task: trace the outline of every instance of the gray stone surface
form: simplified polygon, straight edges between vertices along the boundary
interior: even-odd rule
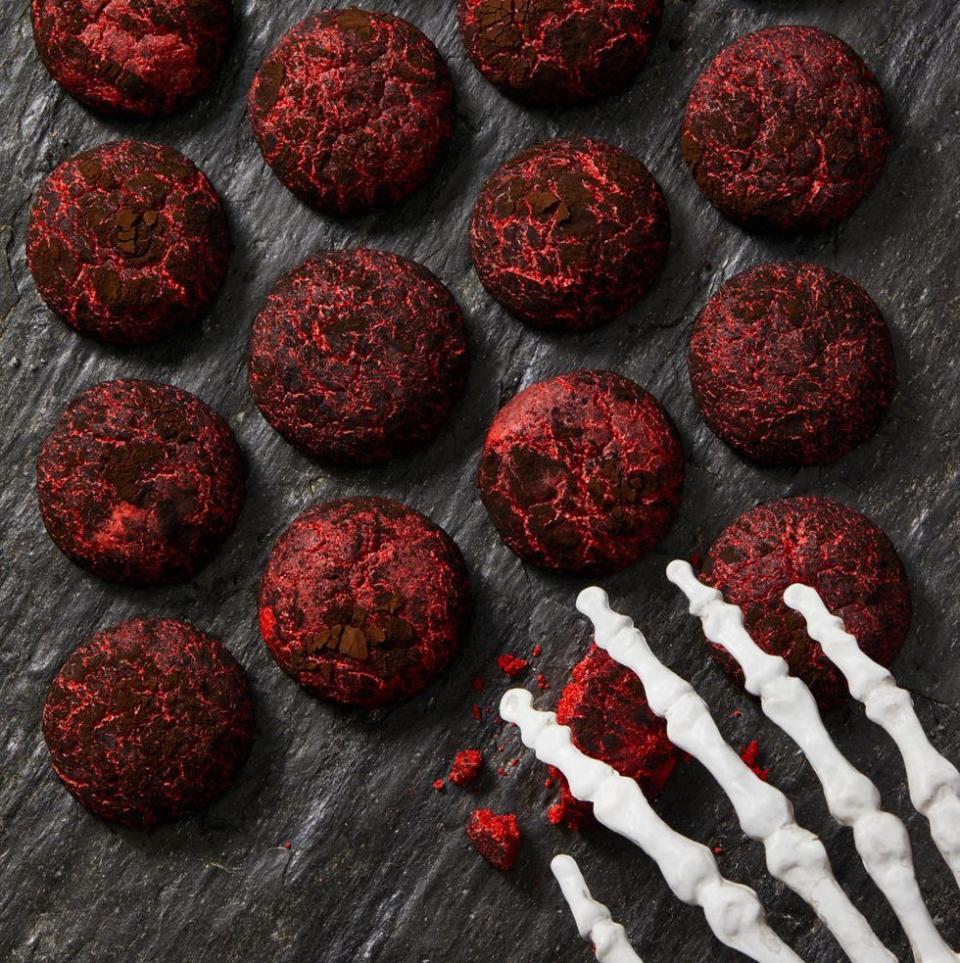
[[[588,959],[546,868],[553,853],[569,849],[649,961],[735,959],[712,938],[700,912],[675,902],[649,859],[604,830],[578,838],[546,823],[544,772],[496,722],[494,707],[507,682],[494,667],[498,652],[544,646],[538,665],[555,686],[537,700],[549,706],[588,638],[572,602],[582,583],[528,570],[499,544],[471,485],[485,426],[501,403],[530,381],[579,366],[613,366],[654,391],[677,421],[687,451],[689,480],[681,519],[662,547],[631,570],[603,582],[616,604],[633,614],[667,662],[696,681],[735,745],[758,737],[773,780],[795,799],[801,820],[824,837],[842,882],[901,960],[909,957],[905,938],[855,857],[849,833],[832,826],[810,769],[708,661],[697,631],[662,574],[667,559],[704,549],[726,521],[758,500],[793,493],[822,493],[858,506],[884,527],[902,552],[915,591],[916,620],[896,667],[936,745],[960,762],[960,563],[957,556],[960,462],[957,387],[960,8],[951,0],[667,0],[666,20],[651,61],[631,90],[586,108],[550,113],[528,111],[501,98],[470,66],[457,38],[453,0],[379,0],[424,28],[449,60],[458,87],[458,133],[452,152],[431,186],[392,212],[340,224],[303,208],[265,169],[245,119],[244,94],[260,58],[299,17],[330,2],[242,0],[238,43],[212,92],[186,114],[162,123],[132,126],[89,115],[53,85],[34,54],[25,0],[0,11],[0,172],[0,361],[2,365],[0,647],[0,959],[26,963],[271,961],[425,963],[574,963]],[[433,446],[410,459],[366,472],[333,472],[299,455],[263,422],[245,386],[245,354],[250,323],[273,280],[313,250],[359,243],[397,250],[425,262],[449,284],[468,313],[474,359],[466,398],[452,425]],[[468,643],[452,669],[420,699],[373,715],[338,710],[308,698],[270,661],[256,630],[255,586],[271,544],[290,520],[313,500],[352,493],[387,493],[427,512],[461,543],[473,573],[479,611]],[[258,706],[259,738],[240,785],[202,816],[145,835],[109,827],[84,812],[52,777],[38,719],[48,681],[73,644],[100,627],[141,612],[185,618],[222,637],[250,673]],[[699,196],[678,155],[678,121],[687,90],[711,54],[741,32],[777,22],[805,22],[830,29],[851,42],[877,71],[890,98],[896,143],[880,186],[846,225],[813,240],[781,241],[751,237],[723,221]],[[71,565],[44,535],[33,493],[34,462],[44,434],[72,394],[101,379],[133,375],[172,382],[197,393],[231,420],[248,459],[250,494],[236,535],[194,584],[164,591],[135,591],[103,585]],[[703,300],[730,274],[772,256],[816,259],[859,280],[880,304],[894,331],[902,387],[879,435],[836,466],[798,471],[759,470],[738,459],[706,430],[693,407],[683,359],[690,326]],[[185,337],[145,350],[117,350],[80,338],[48,313],[25,266],[24,235],[31,199],[40,181],[58,162],[80,150],[119,136],[139,136],[175,145],[204,167],[226,200],[236,244],[226,291],[208,320]],[[576,130],[605,137],[636,152],[652,169],[670,200],[675,234],[668,268],[653,292],[624,319],[590,335],[546,337],[511,320],[485,296],[470,266],[465,237],[473,197],[496,164],[539,139]],[[727,803],[701,767],[684,765],[656,807],[680,830],[721,849],[722,870],[757,887],[774,926],[807,961],[839,960],[841,952],[804,905],[765,874],[761,848],[743,839]],[[960,945],[957,893],[906,798],[896,751],[856,708],[843,708],[827,720],[843,749],[881,785],[885,800],[909,825],[925,891],[949,939]],[[526,837],[521,859],[507,877],[492,870],[469,849],[461,828],[471,807],[517,811]],[[456,749],[483,747],[489,768],[476,790],[432,790]],[[469,683],[479,673],[488,685],[478,697]],[[475,697],[485,712],[480,725],[469,714]]]

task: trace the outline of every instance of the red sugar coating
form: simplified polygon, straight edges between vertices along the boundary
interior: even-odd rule
[[[136,344],[155,341],[207,314],[226,277],[230,246],[229,228],[218,196],[205,175],[191,161],[173,148],[136,141],[121,141],[96,147],[60,164],[42,184],[31,213],[27,239],[28,262],[40,295],[52,310],[80,333],[117,344]]]
[[[271,425],[295,445],[319,457],[340,463],[369,464],[403,454],[433,438],[446,422],[464,386],[468,361],[462,311],[446,287],[429,270],[410,260],[387,252],[358,249],[316,254],[277,282],[254,323],[249,362],[250,385],[256,402]]]
[[[459,0],[458,9],[461,35],[468,54],[485,77],[507,95],[534,106],[560,106],[585,102],[625,87],[645,62],[659,27],[662,11],[661,0],[512,0]]]
[[[517,657],[511,653],[504,653],[497,657],[498,666],[503,673],[510,678],[515,678],[526,670],[529,664],[528,661]]]
[[[461,553],[451,538],[425,516],[395,501],[382,498],[350,498],[317,505],[302,513],[277,540],[262,579],[259,598],[260,629],[266,646],[280,667],[312,694],[332,701],[372,708],[413,696],[426,687],[450,661],[459,647],[471,608],[469,578]]]
[[[243,502],[244,486],[240,452],[230,428],[220,416],[192,394],[172,386],[134,380],[117,380],[93,386],[72,400],[44,442],[38,461],[36,486],[41,515],[52,540],[71,560],[103,579],[135,586],[186,582],[213,555],[233,529]]]
[[[741,758],[762,781],[766,782],[769,774],[769,768],[761,767],[759,763],[760,751],[760,747],[757,740],[751,740],[741,753]]]
[[[740,453],[763,464],[806,465],[836,461],[874,432],[891,402],[896,385],[896,368],[889,331],[876,305],[857,283],[816,264],[769,263],[745,271],[728,280],[710,299],[697,319],[690,342],[689,371],[696,403],[711,430]]]
[[[666,723],[649,709],[642,684],[635,674],[619,664],[596,645],[592,645],[585,656],[573,669],[570,681],[562,691],[556,709],[558,723],[570,727],[573,744],[587,755],[607,763],[624,776],[636,780],[646,795],[651,798],[663,790],[679,759],[678,751],[666,735]],[[592,807],[575,799],[570,793],[565,777],[552,768],[550,774],[561,786],[561,798],[548,814],[549,821],[578,830],[592,815]]]
[[[538,658],[542,653],[542,646],[538,644],[532,648],[532,654],[534,658]]]
[[[451,769],[448,775],[449,781],[456,785],[463,786],[472,783],[479,777],[483,762],[483,754],[478,750],[469,749],[457,752]]]
[[[133,619],[96,634],[75,649],[52,682],[43,708],[42,726],[55,772],[80,803],[101,817],[130,826],[145,827],[192,813],[209,804],[228,787],[247,755],[254,731],[252,703],[243,670],[219,641],[182,622],[159,619]]]
[[[765,503],[743,513],[721,533],[708,551],[700,579],[721,591],[725,599],[743,610],[745,626],[762,650],[786,658],[792,673],[807,682],[823,709],[848,700],[848,690],[842,675],[824,655],[819,645],[806,634],[803,617],[787,608],[782,599],[785,588],[796,582],[815,587],[830,611],[843,619],[848,632],[855,635],[863,652],[884,666],[890,666],[905,638],[911,621],[911,597],[907,578],[893,545],[878,526],[853,509],[821,497],[796,497]],[[712,645],[715,660],[734,678],[742,683],[742,673],[729,655]]]
[[[305,202],[322,210],[342,214],[357,213],[398,202],[426,182],[453,134],[453,87],[449,72],[433,43],[409,22],[390,14],[342,8],[309,17],[290,30],[263,63],[250,88],[248,103],[250,122],[264,157],[282,183]]]
[[[598,574],[624,569],[661,541],[680,508],[684,471],[683,451],[669,417],[654,397],[631,381],[610,371],[577,371],[534,384],[518,394],[499,412],[488,431],[477,478],[481,498],[505,545],[525,560],[548,570]]]
[[[539,689],[544,690],[548,690],[551,688],[550,684],[545,675],[544,676],[542,673],[537,675],[537,685]]]
[[[847,217],[874,186],[883,168],[890,141],[884,95],[874,75],[850,47],[835,36],[810,27],[775,26],[741,37],[722,50],[700,76],[688,99],[682,127],[682,153],[702,192],[724,215],[746,227],[783,234],[819,230]]]
[[[503,872],[509,871],[514,864],[520,847],[521,837],[516,815],[510,814],[498,815],[487,809],[479,809],[472,813],[466,825],[466,833],[477,852],[494,867]]]
[[[445,784],[443,778],[438,778],[433,782],[432,786],[435,791],[440,792],[444,790]]]
[[[231,0],[58,0],[31,0],[34,37],[39,56],[55,80],[72,96],[93,110],[135,118],[153,118],[176,113],[208,87],[222,62],[230,38],[233,16]]]
[[[507,161],[486,182],[476,202],[470,226],[470,251],[479,277],[487,292],[518,318],[539,328],[579,332],[607,322],[624,313],[647,291],[665,263],[670,236],[669,211],[663,194],[645,166],[629,153],[604,142],[579,136],[540,144]]]

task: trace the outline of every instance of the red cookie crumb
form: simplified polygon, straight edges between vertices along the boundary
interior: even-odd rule
[[[477,852],[494,867],[503,872],[509,871],[514,864],[520,847],[521,837],[515,814],[497,815],[487,808],[473,811],[466,825],[466,833]]]
[[[610,371],[576,371],[534,384],[518,394],[497,415],[488,431],[477,477],[481,498],[504,544],[524,560],[548,570],[602,575],[627,567],[655,546],[665,535],[680,507],[684,472],[683,450],[669,417],[654,397],[631,381]]]
[[[132,585],[156,585],[188,581],[209,560],[234,528],[245,495],[240,451],[227,422],[195,396],[172,386],[134,380],[117,380],[90,387],[70,403],[42,445],[38,463],[36,487],[42,519],[53,542],[73,561],[102,579]]]
[[[504,93],[533,106],[562,106],[585,102],[625,87],[642,66],[657,34],[662,13],[662,0],[619,0],[613,3],[597,3],[592,0],[526,0],[519,4],[511,0],[459,0],[458,9],[461,35],[468,54],[482,74]]]
[[[891,402],[896,386],[896,368],[889,330],[875,303],[857,283],[816,264],[768,263],[744,272],[727,281],[710,299],[698,318],[690,341],[689,372],[695,400],[710,429],[740,453],[760,463],[776,465],[809,465],[835,461],[872,435]]]
[[[759,765],[760,747],[757,740],[751,740],[741,753],[741,758],[762,781],[766,782],[769,774],[769,768],[764,768]]]
[[[252,703],[243,670],[220,642],[186,623],[161,619],[136,619],[117,624],[91,637],[75,649],[52,682],[43,707],[42,726],[55,772],[78,801],[102,818],[133,827],[146,827],[193,813],[209,804],[229,786],[247,755],[254,731]]]
[[[888,667],[900,649],[911,622],[911,595],[906,575],[892,543],[879,527],[855,510],[822,497],[794,497],[762,504],[743,513],[722,532],[708,551],[701,576],[702,581],[718,589],[727,601],[743,609],[745,627],[762,650],[787,659],[791,673],[806,681],[823,709],[848,700],[848,689],[841,672],[825,657],[819,644],[807,635],[803,618],[783,603],[783,591],[795,581],[816,588],[829,610],[844,620],[847,631],[856,636],[860,646],[871,658]],[[715,660],[734,678],[742,683],[742,674],[733,659],[717,646],[711,646]]]
[[[382,498],[348,498],[314,506],[301,514],[277,540],[261,582],[259,601],[260,629],[266,645],[277,664],[311,694],[333,701],[371,708],[411,697],[421,691],[445,668],[459,648],[471,608],[469,578],[462,556],[454,541],[427,517],[397,502]]]
[[[96,147],[60,164],[43,182],[31,213],[27,237],[27,259],[41,298],[59,316],[79,333],[117,344],[140,344],[158,340],[206,315],[223,285],[230,251],[229,229],[218,195],[204,174],[187,157],[169,147],[137,141],[121,141]]]
[[[574,745],[584,753],[607,763],[624,776],[635,779],[648,797],[652,798],[662,791],[673,772],[679,757],[678,751],[666,734],[666,722],[654,714],[648,705],[642,683],[635,674],[615,661],[597,645],[592,645],[585,656],[573,669],[570,681],[561,693],[556,709],[558,722],[569,727]],[[563,774],[551,767],[550,776],[559,782],[561,789],[560,801],[547,813],[551,822],[579,830],[592,816],[592,806],[573,798]]]
[[[683,122],[682,141],[683,156],[704,195],[726,216],[748,228],[784,234],[815,231],[846,218],[876,184],[884,165],[890,141],[884,95],[873,73],[847,44],[825,31],[799,26],[774,26],[741,37],[722,50],[700,76],[689,95]]]
[[[483,762],[483,754],[478,750],[469,749],[460,751],[456,754],[453,764],[448,776],[449,780],[456,785],[461,786],[467,785],[473,782],[478,778]]]
[[[537,675],[537,685],[539,689],[544,690],[549,690],[551,686],[545,675],[544,676],[542,673]]]
[[[444,790],[445,784],[443,778],[438,778],[433,782],[432,786],[435,791],[440,792]]]
[[[278,281],[254,323],[249,362],[250,385],[257,405],[272,426],[292,443],[311,454],[339,463],[369,464],[404,454],[432,439],[446,422],[465,384],[467,352],[462,311],[446,287],[429,270],[404,257],[381,251],[357,249],[315,255]]]
[[[503,673],[510,678],[515,678],[526,670],[529,664],[526,660],[517,657],[511,653],[504,653],[497,657],[498,666]]]
[[[251,86],[248,99],[249,119],[263,156],[283,184],[306,203],[325,211],[348,215],[399,202],[427,180],[453,135],[453,87],[449,71],[433,43],[409,22],[390,14],[342,8],[313,15],[292,28],[264,61]]]
[[[233,12],[230,0],[111,0],[91,3],[87,0],[31,0],[33,34],[38,53],[54,80],[79,102],[97,111],[134,118],[156,118],[177,112],[209,87],[223,60],[232,30]]]
[[[533,647],[532,654],[534,658],[538,658],[542,653],[542,646],[538,644]]]
[[[658,185],[644,165],[627,152],[602,141],[579,137],[550,141],[527,150],[501,166],[484,185],[473,212],[470,229],[470,251],[479,277],[487,292],[519,319],[542,329],[580,331],[608,322],[624,313],[647,291],[665,264],[670,235],[668,206]]]

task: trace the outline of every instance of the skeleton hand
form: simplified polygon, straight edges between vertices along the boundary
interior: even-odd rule
[[[764,843],[769,873],[804,898],[854,963],[890,963],[895,959],[837,883],[821,840],[796,824],[791,803],[778,789],[759,779],[722,737],[706,705],[693,688],[659,661],[631,620],[609,609],[607,594],[597,587],[582,591],[576,605],[593,623],[597,645],[641,678],[651,710],[666,719],[669,738],[706,767],[729,797],[745,834]],[[760,651],[744,628],[741,610],[724,602],[719,592],[699,582],[688,564],[674,560],[666,576],[688,596],[691,614],[701,618],[706,636],[733,656],[743,668],[747,690],[760,698],[763,712],[799,745],[819,778],[832,816],[853,830],[855,844],[868,872],[891,905],[905,930],[917,963],[957,963],[960,957],[947,946],[935,927],[917,886],[908,836],[901,820],[881,809],[877,787],[842,756],[823,725],[813,696],[800,680],[790,676],[785,660]],[[578,751],[554,713],[535,710],[528,691],[508,690],[501,702],[501,717],[520,726],[523,741],[541,760],[563,771],[576,798],[593,803],[597,820],[637,844],[655,860],[677,898],[703,908],[712,931],[723,942],[757,961],[796,961],[800,959],[768,926],[755,891],[722,878],[710,850],[672,830],[650,807],[636,782]],[[809,633],[845,675],[852,695],[865,704],[868,717],[889,732],[904,757],[912,802],[929,820],[934,841],[960,884],[960,772],[933,749],[922,730],[908,694],[897,686],[891,674],[866,656],[813,589],[795,584],[785,592],[785,603],[805,616]],[[574,861],[562,857],[557,874],[583,935],[593,933],[598,959],[612,963],[638,959],[605,908],[591,899]]]

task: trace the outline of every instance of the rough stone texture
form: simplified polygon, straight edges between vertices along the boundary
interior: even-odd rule
[[[849,832],[833,826],[810,768],[714,664],[662,568],[671,557],[704,550],[725,524],[758,499],[818,492],[858,506],[892,536],[915,590],[916,620],[895,666],[936,746],[960,762],[960,555],[960,459],[955,354],[960,238],[956,220],[960,9],[950,0],[776,0],[668,0],[662,32],[636,84],[621,95],[563,113],[529,112],[505,99],[479,76],[459,44],[454,4],[380,0],[378,6],[411,19],[436,41],[455,77],[459,115],[454,146],[431,186],[389,212],[340,225],[301,206],[266,170],[244,118],[244,93],[261,58],[297,20],[329,0],[242,0],[237,41],[212,90],[184,115],[136,128],[135,135],[175,145],[207,171],[224,198],[237,246],[225,290],[208,319],[179,338],[135,351],[104,347],[72,333],[44,308],[25,269],[24,241],[30,198],[59,160],[132,130],[88,115],[53,84],[34,53],[26,4],[6,4],[2,10],[0,196],[0,345],[2,349],[0,742],[5,756],[0,801],[0,958],[18,963],[301,961],[411,963],[585,963],[589,958],[547,869],[550,857],[563,848],[578,857],[596,895],[610,904],[647,960],[741,960],[714,941],[699,910],[676,903],[649,859],[603,829],[579,838],[545,822],[545,769],[494,723],[496,701],[510,682],[494,666],[497,653],[544,647],[521,684],[542,672],[554,686],[536,699],[550,706],[588,640],[572,601],[585,582],[527,570],[499,541],[471,485],[486,427],[501,404],[527,383],[576,367],[613,366],[660,397],[681,431],[688,460],[685,503],[667,540],[636,566],[603,582],[615,604],[631,613],[669,664],[695,680],[738,750],[756,737],[769,778],[795,800],[801,821],[823,835],[839,878],[900,959],[910,958],[903,935],[854,854]],[[445,281],[464,307],[475,349],[465,404],[433,445],[406,460],[359,472],[328,471],[297,452],[263,422],[248,392],[244,373],[250,325],[275,279],[319,247],[385,246],[421,261]],[[275,537],[314,499],[362,494],[393,496],[428,514],[458,539],[472,571],[478,612],[469,638],[450,670],[421,697],[373,716],[311,700],[273,664],[258,637],[255,587]],[[71,647],[97,629],[142,613],[185,619],[222,639],[249,672],[260,732],[240,784],[203,815],[146,834],[104,827],[79,807],[51,774],[38,722],[46,685]],[[168,380],[198,393],[230,419],[248,459],[250,495],[231,545],[191,585],[147,592],[106,586],[76,570],[45,537],[31,487],[38,446],[67,400],[85,385],[119,376]],[[790,241],[750,237],[724,221],[699,193],[678,154],[679,123],[688,88],[715,51],[739,34],[774,22],[808,22],[843,36],[877,70],[893,115],[894,145],[878,187],[834,233]],[[686,343],[698,310],[723,280],[761,259],[818,260],[860,282],[892,326],[901,388],[877,435],[835,465],[797,470],[758,469],[741,460],[709,432],[696,412],[686,374]],[[477,190],[497,165],[535,141],[580,131],[624,145],[647,164],[669,198],[675,237],[663,277],[628,316],[588,335],[545,336],[511,319],[484,294],[470,264],[466,230]],[[728,876],[756,884],[774,927],[809,961],[838,961],[840,950],[803,904],[765,873],[761,847],[744,840],[727,802],[699,764],[682,765],[655,805],[679,829],[723,850],[719,863]],[[927,896],[953,945],[960,945],[956,890],[907,798],[897,751],[855,706],[827,719],[842,748],[880,784],[886,804],[906,818]],[[479,806],[518,814],[525,842],[515,867],[504,877],[472,852],[463,830],[470,811]],[[431,785],[465,744],[485,751],[489,770],[469,792],[435,792]]]

